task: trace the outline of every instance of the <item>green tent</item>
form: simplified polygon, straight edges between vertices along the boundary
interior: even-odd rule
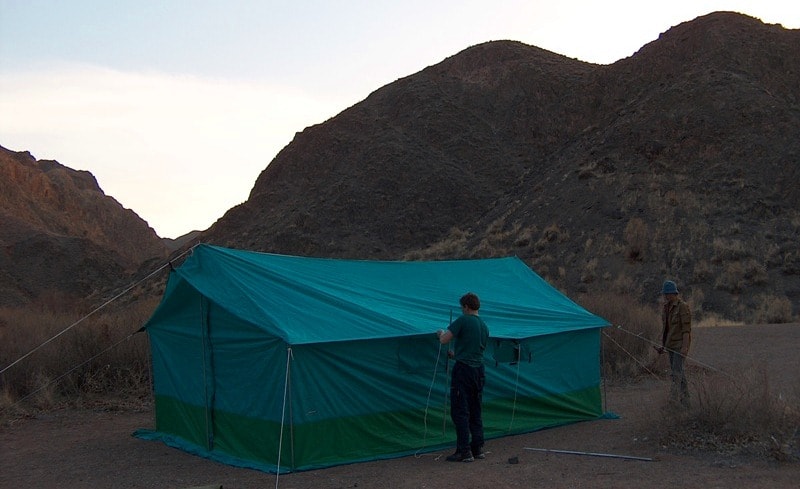
[[[286,256],[199,245],[181,266],[171,272],[162,301],[146,325],[152,350],[156,427],[136,434],[228,464],[275,472],[297,471],[432,451],[454,446],[455,434],[449,419],[447,346],[440,346],[434,331],[445,328],[459,311],[458,298],[469,290],[479,295],[482,305],[480,312],[490,329],[490,344],[485,354],[487,379],[484,395],[484,421],[487,440],[602,416],[599,362],[600,330],[609,323],[583,309],[545,282],[517,258],[420,262],[363,261]]]

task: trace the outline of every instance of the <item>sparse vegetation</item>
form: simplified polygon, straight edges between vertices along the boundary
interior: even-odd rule
[[[689,409],[678,409],[667,404],[661,414],[660,431],[658,435],[662,444],[683,449],[687,448],[733,454],[754,452],[760,455],[767,455],[782,461],[791,460],[800,427],[800,412],[797,408],[798,393],[774,392],[764,368],[748,368],[736,373],[703,372],[695,375],[696,379],[692,381],[693,398]]]
[[[602,341],[604,374],[608,380],[616,378],[634,378],[640,376],[651,361],[652,351],[651,345],[658,339],[660,332],[660,321],[658,313],[654,308],[640,304],[627,295],[611,292],[582,297],[580,302],[582,306],[610,321],[612,327],[604,329]]]
[[[552,224],[543,230],[540,239],[536,242],[535,247],[537,251],[541,251],[551,244],[562,243],[569,240],[569,232],[555,224]]]
[[[730,240],[719,238],[715,238],[712,245],[713,253],[712,262],[718,264],[726,262],[740,260],[749,257],[752,253],[741,240]]]
[[[785,323],[792,322],[793,318],[792,311],[792,303],[787,297],[778,297],[766,295],[759,296],[757,307],[754,316],[756,323]]]
[[[650,237],[648,228],[645,222],[639,218],[632,218],[628,223],[625,228],[623,235],[627,246],[626,251],[626,258],[631,262],[642,261],[645,257],[648,249],[649,237]]]
[[[732,262],[727,264],[722,272],[718,276],[713,285],[718,289],[738,294],[744,289],[746,283],[745,281],[744,268],[740,262]]]
[[[713,276],[713,270],[710,264],[707,261],[703,260],[694,265],[693,280],[696,282],[706,282],[710,280]]]
[[[423,260],[446,256],[463,254],[467,241],[470,236],[470,233],[459,228],[455,227],[450,230],[448,237],[427,248],[408,252],[403,255],[403,260]]]
[[[710,327],[740,326],[744,324],[742,322],[730,320],[722,317],[717,314],[711,313],[707,313],[692,325],[697,328]]]
[[[582,283],[591,283],[596,279],[598,262],[597,258],[591,258],[586,264],[581,275],[580,279]]]
[[[10,368],[0,376],[0,409],[13,411],[20,400],[25,399],[25,406],[35,409],[50,409],[63,403],[88,402],[93,398],[102,398],[104,402],[149,396],[149,354],[145,334],[133,335],[143,324],[158,303],[153,299],[139,302],[114,313],[99,313],[82,320],[83,316],[74,312],[55,312],[44,309],[0,308],[0,367],[5,368],[21,358],[21,363]]]
[[[800,384],[796,392],[775,392],[764,369],[750,368],[731,374],[694,367],[691,380],[692,401],[690,409],[678,408],[667,401],[662,411],[653,414],[659,418],[648,425],[658,427],[658,432],[653,435],[663,445],[681,449],[721,452],[731,454],[748,453],[775,458],[782,461],[791,460],[796,451],[800,426],[800,410],[796,408],[800,395]],[[656,308],[639,305],[621,293],[610,292],[604,295],[585,297],[581,300],[582,305],[611,321],[612,327],[604,329],[602,341],[603,370],[606,381],[630,380],[645,375],[662,376],[664,371],[654,368],[654,355],[651,346],[658,341],[660,322]],[[734,325],[738,324],[712,315],[706,315],[704,322],[695,327]],[[785,309],[788,301],[775,300],[779,309]],[[774,302],[765,296],[763,303],[767,307]],[[662,377],[666,384],[669,379]],[[624,280],[619,283],[624,287]]]

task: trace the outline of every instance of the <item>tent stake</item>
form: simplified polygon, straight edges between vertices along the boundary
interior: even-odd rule
[[[533,448],[524,447],[524,450],[536,451],[563,454],[581,455],[601,457],[614,458],[633,460],[646,461],[650,462],[654,460],[651,458],[622,455],[599,453],[564,450]]]

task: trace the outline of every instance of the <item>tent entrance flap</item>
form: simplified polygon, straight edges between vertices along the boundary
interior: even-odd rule
[[[202,339],[203,353],[202,357],[203,363],[202,367],[203,377],[205,408],[205,429],[206,449],[210,451],[214,449],[214,414],[215,380],[213,350],[211,342],[208,301],[205,297],[201,297],[200,306],[201,310],[200,313],[201,320],[199,325],[200,329],[200,335]]]

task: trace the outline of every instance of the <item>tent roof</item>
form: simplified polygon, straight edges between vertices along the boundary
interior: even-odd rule
[[[373,261],[299,257],[237,250],[201,244],[183,264],[172,273],[164,298],[148,324],[152,324],[179,304],[173,303],[185,295],[172,294],[179,286],[188,285],[213,303],[237,317],[291,344],[326,342],[407,336],[432,333],[446,326],[460,314],[459,297],[470,290],[481,298],[480,313],[489,326],[492,337],[518,339],[561,332],[607,326],[607,321],[585,310],[552,287],[516,257],[469,260],[434,261]]]

